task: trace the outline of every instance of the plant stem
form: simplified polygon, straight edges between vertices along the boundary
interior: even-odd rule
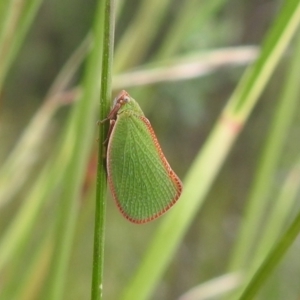
[[[292,223],[281,237],[275,247],[272,249],[267,257],[253,276],[250,282],[245,289],[242,294],[238,299],[243,300],[253,299],[258,290],[269,276],[272,271],[278,264],[291,245],[299,234],[300,228],[300,212],[292,222]]]
[[[64,139],[64,144],[72,148],[72,152],[70,156],[70,160],[64,174],[64,180],[61,193],[63,201],[60,202],[57,218],[57,224],[55,232],[55,242],[49,277],[42,299],[56,300],[63,299],[64,295],[65,282],[67,277],[68,265],[70,259],[76,227],[76,224],[79,211],[79,200],[81,196],[81,190],[88,161],[91,147],[95,140],[94,133],[95,125],[95,121],[92,116],[95,111],[99,97],[99,79],[102,73],[102,64],[101,55],[103,48],[103,15],[102,2],[104,1],[99,0],[97,9],[95,13],[95,21],[93,34],[94,38],[93,48],[88,60],[84,78],[83,79],[81,100],[76,103],[73,108],[66,131],[66,137],[72,136],[70,140]]]
[[[103,276],[104,254],[104,235],[105,215],[106,203],[105,199],[106,195],[106,175],[105,162],[104,158],[106,149],[103,145],[104,138],[107,131],[107,125],[101,125],[99,129],[99,140],[98,161],[97,176],[96,197],[95,218],[94,241],[93,272],[91,294],[91,300],[98,300],[103,299]],[[105,115],[107,114],[111,96],[111,73],[113,57],[114,33],[114,0],[106,0],[104,3],[104,26],[103,43],[102,66],[101,86],[100,105],[100,119],[104,119]]]

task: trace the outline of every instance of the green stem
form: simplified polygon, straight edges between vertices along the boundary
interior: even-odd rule
[[[178,203],[162,220],[142,262],[131,282],[127,285],[122,298],[123,300],[140,299],[149,299],[155,288],[159,282],[162,275],[181,242],[183,237],[200,207],[203,203],[206,196],[233,144],[240,130],[252,111],[273,71],[277,65],[281,56],[288,45],[300,22],[300,0],[289,0],[289,5],[283,7],[278,18],[279,22],[272,27],[267,37],[268,40],[272,39],[272,44],[264,45],[261,52],[264,60],[260,58],[247,72],[229,101],[201,152],[196,158],[184,181],[184,189],[181,198]]]
[[[83,83],[83,93],[80,101],[76,102],[68,125],[67,132],[73,133],[71,142],[73,149],[64,179],[62,194],[62,200],[59,207],[57,228],[56,229],[56,239],[49,278],[43,299],[56,300],[62,299],[65,285],[65,281],[67,277],[68,265],[72,250],[73,241],[79,209],[79,199],[81,195],[81,189],[84,176],[92,145],[95,139],[94,135],[95,123],[92,117],[96,107],[96,102],[99,98],[99,78],[101,78],[102,66],[101,54],[103,49],[102,39],[103,27],[103,8],[102,1],[99,0],[97,10],[95,14],[94,37],[94,45],[90,56],[88,62]]]
[[[261,222],[266,218],[265,213],[267,208],[270,204],[270,193],[273,182],[273,174],[275,174],[277,165],[283,151],[285,144],[285,140],[293,120],[294,116],[297,112],[297,107],[299,104],[298,91],[298,77],[300,62],[300,58],[296,57],[300,49],[300,39],[294,51],[295,57],[292,61],[291,68],[287,75],[286,83],[282,93],[274,116],[272,122],[269,134],[267,136],[266,141],[257,169],[249,197],[245,213],[245,217],[241,227],[230,265],[230,270],[237,270],[245,266],[250,263],[249,257],[253,254],[252,247],[257,244],[258,233],[261,232]]]
[[[4,24],[2,24],[2,29],[0,39],[0,91],[2,90],[4,81],[6,77],[12,63],[16,57],[18,52],[21,47],[25,37],[41,4],[42,0],[14,0],[10,2],[8,10],[6,14],[6,19]]]
[[[105,148],[103,145],[104,138],[107,133],[107,125],[101,125],[99,129],[99,140],[98,161],[97,176],[96,197],[95,218],[94,241],[93,272],[91,294],[91,299],[96,300],[103,299],[103,276],[104,254],[104,241],[105,237],[104,233],[106,201],[105,202],[106,194],[106,179],[105,160],[103,159],[105,156]],[[114,0],[106,0],[104,4],[105,8],[104,19],[103,47],[102,62],[101,91],[100,100],[100,119],[104,119],[107,114],[111,97],[111,79],[113,55],[114,35]]]
[[[6,57],[10,50],[11,46],[13,43],[16,30],[22,11],[23,5],[24,7],[25,1],[23,0],[12,0],[9,7],[7,19],[3,27],[2,35],[0,37],[0,91],[2,86],[4,77],[6,73],[5,66]]]
[[[260,267],[256,273],[255,273],[246,289],[244,290],[242,294],[238,299],[243,300],[253,299],[253,298],[266,279],[269,278],[271,271],[276,267],[283,256],[290,247],[293,242],[299,234],[300,230],[300,212],[298,214],[292,223],[287,230],[281,237],[278,243],[272,250],[269,254],[267,258]]]

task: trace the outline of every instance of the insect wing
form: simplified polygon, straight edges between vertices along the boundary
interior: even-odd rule
[[[128,220],[135,223],[144,223],[152,220],[160,216],[175,204],[181,193],[182,189],[182,185],[180,180],[169,165],[162,152],[159,144],[150,123],[146,117],[124,112],[118,116],[110,137],[107,154],[107,164],[108,178],[110,189],[119,209]]]

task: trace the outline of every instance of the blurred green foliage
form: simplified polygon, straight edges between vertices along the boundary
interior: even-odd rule
[[[72,146],[77,134],[64,135],[81,90],[87,70],[86,63],[90,57],[87,47],[71,65],[75,72],[68,70],[70,78],[51,94],[50,88],[65,64],[90,32],[95,20],[96,1],[71,0],[63,1],[12,0],[0,2],[0,42],[3,40],[10,10],[18,16],[13,6],[22,4],[17,25],[7,46],[0,43],[0,53],[13,53],[9,67],[4,73],[0,101],[0,172],[5,174],[0,179],[0,222],[0,248],[14,232],[8,232],[25,202],[38,195],[39,183],[48,181],[48,193],[44,194],[28,236],[16,248],[9,260],[0,265],[0,299],[40,299],[46,286],[54,243],[53,228],[63,199],[61,195],[67,181],[63,162],[61,174],[59,164],[52,163],[65,143]],[[226,1],[222,0],[206,1],[150,1],[116,0],[115,72],[113,81],[116,86],[119,74],[140,71],[150,72],[160,67],[164,69],[190,60],[195,64],[199,61],[205,64],[203,74],[188,75],[183,72],[176,81],[166,77],[150,83],[139,85],[134,81],[126,88],[139,103],[150,120],[168,160],[177,174],[184,178],[199,150],[205,143],[246,68],[257,54],[256,48],[241,62],[234,62],[239,57],[223,55],[215,65],[211,64],[206,55],[218,50],[236,49],[242,53],[249,46],[260,46],[282,8],[282,1]],[[177,299],[192,287],[228,272],[240,270],[247,260],[234,266],[234,251],[255,179],[259,176],[261,166],[267,158],[262,156],[268,138],[276,128],[272,120],[288,82],[286,82],[294,62],[294,41],[292,41],[225,162],[206,198],[170,263],[151,299]],[[106,235],[104,299],[118,299],[139,266],[155,232],[163,220],[140,226],[132,225],[122,218],[108,195]],[[96,104],[90,119],[95,123],[89,162],[86,166],[78,197],[80,206],[65,288],[65,299],[86,299],[90,297],[90,290],[93,244],[96,138],[98,112]],[[300,128],[299,103],[294,102],[292,111],[285,118],[290,121],[286,126],[283,139],[279,139],[280,152],[268,180],[267,204],[258,220],[257,242],[278,196],[287,182],[292,181],[292,199],[280,228],[281,233],[299,210],[298,200]],[[300,275],[299,244],[297,239],[278,269],[271,274],[258,299],[296,299],[300,292],[298,281]],[[44,108],[41,119],[49,118],[42,133],[38,132],[40,122],[28,133],[32,139],[37,138],[35,147],[20,150],[27,154],[13,166],[9,160],[34,116]],[[60,155],[67,164],[72,149],[68,149]],[[298,88],[296,74],[290,88]],[[255,242],[247,251],[255,253]],[[26,27],[21,20],[31,20]],[[50,171],[52,165],[57,166],[56,172]],[[52,179],[42,180],[52,173]],[[193,58],[203,54],[203,59]]]

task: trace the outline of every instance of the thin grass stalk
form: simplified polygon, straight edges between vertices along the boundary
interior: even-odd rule
[[[6,265],[13,259],[20,249],[24,249],[26,243],[29,239],[41,209],[47,199],[48,194],[55,190],[55,186],[62,178],[56,175],[63,169],[61,162],[57,168],[52,168],[52,170],[56,172],[54,175],[49,174],[49,164],[42,172],[39,178],[33,188],[28,194],[19,210],[19,211],[12,221],[11,225],[6,230],[3,235],[0,242],[0,249],[1,253],[0,260],[0,273]]]
[[[11,46],[9,51],[6,56],[5,64],[4,69],[5,67],[5,74],[7,73],[21,48],[27,33],[29,31],[30,27],[34,20],[41,5],[43,0],[27,0],[22,10],[17,30],[15,32],[13,42]]]
[[[178,300],[194,300],[198,299],[199,300],[220,299],[225,294],[235,289],[240,284],[241,280],[241,274],[234,272],[236,273],[228,273],[218,277],[212,279],[198,285],[192,288],[179,297]]]
[[[257,62],[249,69],[225,108],[201,152],[196,158],[184,181],[184,187],[182,196],[178,203],[163,219],[148,249],[143,261],[132,280],[127,286],[121,299],[126,300],[138,299],[141,300],[149,298],[174,254],[189,226],[204,201],[204,199],[230,150],[243,125],[246,121],[264,88],[285,49],[288,45],[300,22],[300,1],[296,0],[291,0],[282,9],[275,23],[268,34],[266,40],[272,41],[267,44],[263,44],[261,55]]]
[[[263,262],[257,271],[253,276],[248,284],[242,293],[237,299],[240,300],[249,300],[254,298],[258,291],[264,283],[270,276],[270,275],[274,269],[279,263],[285,254],[299,234],[300,230],[300,211],[297,216],[293,220],[291,224],[285,232],[281,236],[277,244],[272,249],[267,257]]]
[[[6,58],[11,48],[15,36],[15,32],[17,32],[17,29],[22,10],[27,0],[12,0],[8,9],[8,14],[7,12],[6,20],[3,25],[3,27],[0,38],[0,92],[1,92],[3,84],[4,79],[6,74]]]
[[[60,71],[56,77],[47,94],[45,99],[50,98],[54,95],[58,94],[65,90],[70,86],[73,79],[75,75],[78,71],[84,60],[88,55],[92,47],[93,42],[91,34],[88,33],[79,45],[71,55],[65,63]]]
[[[199,28],[213,15],[217,15],[217,10],[220,10],[227,0],[197,1],[199,0],[190,0],[188,1],[182,1],[181,4],[183,6],[179,11],[178,15],[172,23],[174,24],[170,28],[169,32],[166,34],[161,46],[155,56],[155,60],[163,58],[170,57],[177,52],[180,46],[182,46],[182,41],[187,32],[189,32],[190,26],[194,23],[190,21],[196,19],[197,19]]]
[[[223,6],[221,5],[227,1],[225,0],[214,0],[210,1],[202,2],[195,0],[189,0],[187,1],[183,1],[179,4],[183,6],[179,11],[178,15],[172,21],[172,25],[167,33],[164,38],[157,52],[151,59],[160,66],[158,61],[159,59],[172,57],[173,54],[179,51],[183,43],[184,36],[188,32],[192,24],[191,20],[197,19],[198,27],[211,17],[215,12]],[[135,97],[137,98],[150,99],[153,95],[153,91],[149,88],[147,89],[143,88],[136,91]],[[152,83],[156,81],[153,79]],[[181,76],[177,73],[178,77]],[[151,76],[154,78],[154,74]],[[165,78],[167,79],[167,75]],[[128,82],[128,78],[126,81]],[[161,81],[165,81],[164,79]]]
[[[33,117],[31,121],[27,126],[18,142],[5,161],[0,170],[0,209],[5,203],[9,202],[22,186],[31,171],[34,164],[35,160],[31,159],[37,153],[40,146],[44,139],[46,131],[53,116],[58,109],[66,103],[72,102],[78,98],[79,91],[78,89],[66,91],[75,74],[79,68],[89,49],[91,41],[89,37],[87,37],[71,56],[61,70],[49,90],[42,105]]]
[[[278,156],[273,165],[273,171],[270,176],[274,175],[276,165],[278,164],[279,156],[283,152],[283,148],[286,137],[297,112],[297,108],[299,104],[299,98],[300,88],[299,83],[300,53],[300,35],[298,35],[296,44],[293,51],[294,55],[293,59],[291,59],[290,67],[287,73],[283,91],[281,95],[281,100],[278,106],[274,119],[272,128],[270,131],[269,136],[273,136],[275,140],[270,139],[270,143],[268,148],[270,151],[266,153],[265,158]],[[277,199],[273,205],[272,210],[267,221],[257,249],[255,253],[252,265],[256,266],[258,261],[263,257],[270,248],[270,247],[278,237],[280,232],[280,228],[284,228],[285,224],[289,218],[293,209],[300,183],[299,178],[299,174],[300,160],[290,171],[278,195]],[[275,156],[273,149],[275,149]]]
[[[289,219],[291,215],[291,211],[295,202],[297,198],[297,194],[299,190],[300,184],[299,161],[298,164],[292,169],[283,185],[281,190],[276,200],[273,208],[261,235],[257,250],[255,251],[250,263],[249,264],[250,266],[243,273],[244,280],[240,287],[227,299],[236,299],[237,295],[241,294],[241,291],[243,291],[253,277],[255,273],[262,264],[266,258],[268,254],[274,246],[279,238],[281,233],[286,226],[286,224]]]
[[[227,109],[228,112],[238,113],[239,118],[243,118],[249,115],[257,101],[258,95],[260,95],[268,80],[277,65],[277,61],[284,51],[299,25],[299,21],[300,9],[298,0],[288,0],[284,2],[279,14],[272,26],[272,31],[271,29],[263,42],[261,54],[254,66],[255,69],[249,68],[241,80],[240,84],[231,97],[231,101],[229,101]],[[281,12],[287,12],[285,14]]]
[[[247,211],[250,213],[259,214],[254,217],[251,215],[244,219],[253,224],[246,224],[254,226],[256,230],[256,239],[250,241],[243,239],[251,250],[251,254],[248,252],[243,255],[244,259],[243,266],[247,265],[246,286],[250,279],[263,261],[279,236],[286,223],[290,217],[291,213],[300,183],[299,180],[299,165],[296,165],[289,174],[278,196],[273,202],[271,211],[267,217],[265,214],[266,208],[270,200],[262,198],[260,200],[264,203],[260,205],[262,211]],[[259,169],[266,170],[269,177],[273,177],[281,154],[283,149],[285,139],[288,134],[289,129],[297,111],[299,90],[300,90],[299,81],[300,51],[300,36],[298,36],[297,43],[294,48],[294,56],[290,63],[290,68],[287,72],[287,75],[284,86],[270,130],[263,155],[262,164]],[[263,177],[258,173],[258,177],[267,185],[268,189],[263,190],[265,198],[270,195],[271,183],[269,178]],[[265,224],[263,231],[261,228],[261,223]],[[252,246],[257,245],[257,250]]]
[[[22,270],[23,272],[14,273],[9,283],[9,287],[4,290],[0,295],[5,299],[20,299],[25,300],[40,299],[39,294],[45,282],[46,275],[48,270],[51,256],[53,249],[53,234],[53,226],[47,228],[44,235],[39,243],[32,251],[29,260],[26,256],[26,267]],[[22,265],[24,258],[27,254],[23,252],[17,259]]]
[[[26,251],[26,245],[31,238],[32,230],[37,220],[41,210],[46,201],[54,198],[50,196],[56,193],[58,184],[65,176],[66,165],[68,164],[73,149],[72,145],[75,137],[75,132],[69,132],[69,135],[64,137],[64,143],[59,152],[55,157],[55,159],[50,161],[44,168],[40,174],[36,183],[28,193],[28,196],[24,199],[17,215],[13,218],[11,223],[1,238],[0,247],[1,256],[0,257],[0,274],[3,268],[3,267],[20,259],[20,255]],[[11,285],[9,281],[4,281],[6,291]],[[27,266],[28,270],[32,267],[29,262]]]
[[[13,219],[11,223],[2,236],[0,243],[0,272],[7,263],[13,259],[19,249],[24,249],[25,242],[30,239],[30,235],[43,205],[56,191],[59,184],[65,176],[66,168],[69,162],[73,149],[72,145],[74,144],[76,133],[69,130],[68,135],[64,135],[63,145],[59,150],[54,159],[49,161],[40,173],[38,178],[34,185],[28,193],[28,196],[24,200],[18,212]]]
[[[49,269],[50,259],[52,254],[53,248],[53,243],[52,236],[47,235],[44,242],[39,245],[41,247],[36,251],[38,251],[35,255],[30,265],[30,269],[27,270],[21,285],[15,285],[19,287],[18,288],[15,294],[17,299],[27,300],[38,299],[42,299],[38,296],[41,292],[42,288],[45,284],[45,280],[47,273]]]
[[[119,74],[114,77],[113,86],[114,89],[128,88],[134,86],[144,86],[155,83],[164,82],[186,80],[207,75],[218,70],[223,67],[230,66],[248,65],[256,59],[258,55],[258,48],[253,46],[246,46],[242,47],[226,48],[208,51],[202,51],[198,54],[194,53],[180,57],[174,58],[171,60],[166,60],[147,65],[140,66],[138,70]]]
[[[251,261],[249,257],[253,251],[253,245],[257,243],[257,236],[260,231],[261,223],[265,217],[264,215],[267,207],[271,199],[269,198],[276,168],[284,147],[287,134],[295,115],[297,111],[297,106],[299,102],[299,77],[300,55],[300,40],[294,48],[294,59],[292,59],[290,69],[287,73],[287,77],[270,129],[267,135],[266,142],[258,165],[257,170],[246,208],[245,215],[233,253],[230,265],[230,270],[235,270],[244,266]]]
[[[79,205],[79,201],[84,174],[92,144],[94,140],[93,134],[95,126],[92,116],[99,98],[100,84],[102,65],[101,55],[102,51],[103,13],[103,1],[99,0],[95,14],[94,35],[94,46],[89,58],[83,84],[83,94],[81,100],[75,104],[72,115],[75,119],[75,125],[69,123],[68,130],[76,131],[76,139],[73,145],[73,154],[70,160],[65,179],[59,208],[56,232],[56,244],[51,266],[50,274],[44,299],[57,300],[62,299],[63,295],[68,265],[71,253],[75,231]]]
[[[30,26],[31,25],[39,7],[42,1],[43,0],[14,0],[9,3],[6,15],[6,20],[3,22],[0,40],[0,91],[2,90],[3,84],[9,69],[18,52],[19,51]]]
[[[251,264],[254,268],[258,266],[266,255],[267,253],[275,242],[285,226],[291,215],[295,206],[300,185],[300,161],[289,173],[280,191],[270,215],[259,242],[258,246]]]
[[[153,0],[151,1],[145,0],[139,3],[139,8],[134,18],[124,33],[116,48],[114,62],[114,73],[118,73],[123,70],[138,64],[147,52],[157,33],[159,27],[162,22],[171,2],[170,0]],[[155,22],[153,22],[153,16],[155,16]]]
[[[94,243],[93,265],[91,295],[91,300],[99,300],[103,299],[103,278],[104,256],[105,230],[106,197],[106,171],[105,162],[106,148],[103,144],[107,133],[107,125],[103,126],[101,125],[99,129],[98,161],[97,168],[96,202],[95,211]],[[104,26],[103,41],[102,66],[100,104],[100,108],[99,115],[101,121],[107,116],[109,109],[112,92],[111,91],[113,54],[114,42],[114,0],[104,0]]]

